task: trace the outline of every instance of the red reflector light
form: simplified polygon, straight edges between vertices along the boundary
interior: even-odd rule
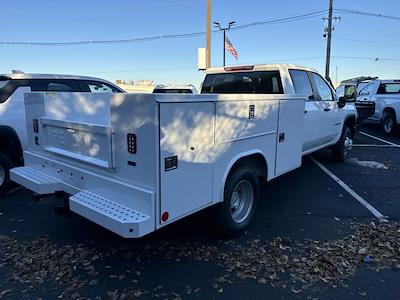
[[[223,69],[226,71],[244,71],[253,70],[254,68],[254,66],[252,65],[250,66],[242,66],[226,67]]]
[[[167,221],[169,217],[169,213],[168,212],[164,212],[161,217],[161,219],[164,223],[165,222]]]

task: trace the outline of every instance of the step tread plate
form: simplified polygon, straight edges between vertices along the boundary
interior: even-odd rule
[[[103,197],[87,191],[82,191],[70,197],[70,200],[79,204],[95,211],[101,214],[118,222],[131,224],[138,223],[148,220],[150,217],[134,210]]]

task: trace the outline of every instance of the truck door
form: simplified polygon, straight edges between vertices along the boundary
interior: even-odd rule
[[[212,202],[212,165],[216,155],[213,150],[214,138],[214,102],[187,102],[185,103],[160,103],[160,197],[160,212],[161,220],[165,223],[184,216],[201,208]]]
[[[314,73],[310,73],[314,82],[314,86],[318,94],[322,108],[323,119],[321,121],[321,126],[324,130],[323,137],[321,140],[321,145],[329,143],[335,140],[341,132],[342,125],[344,121],[345,115],[345,111],[339,108],[337,104],[332,90],[326,81],[318,74]]]
[[[321,103],[314,93],[309,77],[306,71],[300,70],[290,70],[290,73],[292,80],[294,88],[296,94],[302,95],[306,95],[305,107],[304,116],[304,125],[303,144],[302,151],[305,152],[315,148],[321,143],[320,141],[323,136],[323,127],[321,123],[323,116],[322,111],[323,111]]]
[[[374,82],[373,82],[371,83],[370,83],[360,90],[359,94],[357,98],[358,101],[370,101],[375,89],[375,85],[376,86]]]
[[[377,91],[380,81],[373,81],[360,90],[357,100],[362,102],[366,101],[367,102],[371,101],[376,104],[375,105],[375,111],[373,116],[371,117],[376,118],[380,118],[381,112],[381,104],[380,97],[376,97],[379,95],[376,95]]]

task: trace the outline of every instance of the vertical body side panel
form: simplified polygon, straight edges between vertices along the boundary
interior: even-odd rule
[[[300,166],[301,165],[302,151],[302,145],[304,138],[304,98],[297,98],[299,99],[280,100],[279,118],[278,129],[275,172],[275,176],[281,175]]]
[[[274,177],[276,145],[279,99],[275,97],[270,97],[263,95],[244,95],[245,99],[241,100],[233,100],[227,99],[216,103],[216,135],[215,153],[217,153],[213,167],[214,175],[213,180],[213,203],[217,203],[223,201],[223,195],[226,178],[231,168],[238,159],[254,154],[260,154],[265,158],[268,170],[267,174],[269,179]]]
[[[168,220],[162,224],[166,224],[203,207],[210,205],[212,198],[212,165],[215,158],[215,154],[213,145],[214,117],[214,102],[189,102],[185,103],[160,103],[160,171],[161,175],[160,204],[161,209],[160,214],[168,213]]]

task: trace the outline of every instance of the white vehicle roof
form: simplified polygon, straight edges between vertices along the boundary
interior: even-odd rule
[[[14,80],[21,79],[19,80],[30,79],[61,79],[82,80],[90,80],[103,82],[113,86],[121,90],[123,90],[122,89],[113,83],[104,79],[99,78],[95,77],[85,76],[72,75],[58,74],[48,74],[30,73],[26,73],[18,71],[19,72],[14,73],[4,74],[0,74],[0,78],[5,79]]]
[[[160,84],[156,86],[155,89],[190,89],[195,91],[196,90],[194,86],[195,85],[189,84],[176,85],[166,84]]]
[[[393,83],[400,83],[400,79],[387,79],[385,80],[379,80],[380,82],[384,84]]]
[[[299,65],[293,64],[256,64],[254,65],[249,65],[231,66],[212,68],[207,69],[206,74],[221,73],[225,72],[240,71],[260,71],[288,69],[296,69],[308,71],[318,73],[318,71],[314,69],[307,67]]]

